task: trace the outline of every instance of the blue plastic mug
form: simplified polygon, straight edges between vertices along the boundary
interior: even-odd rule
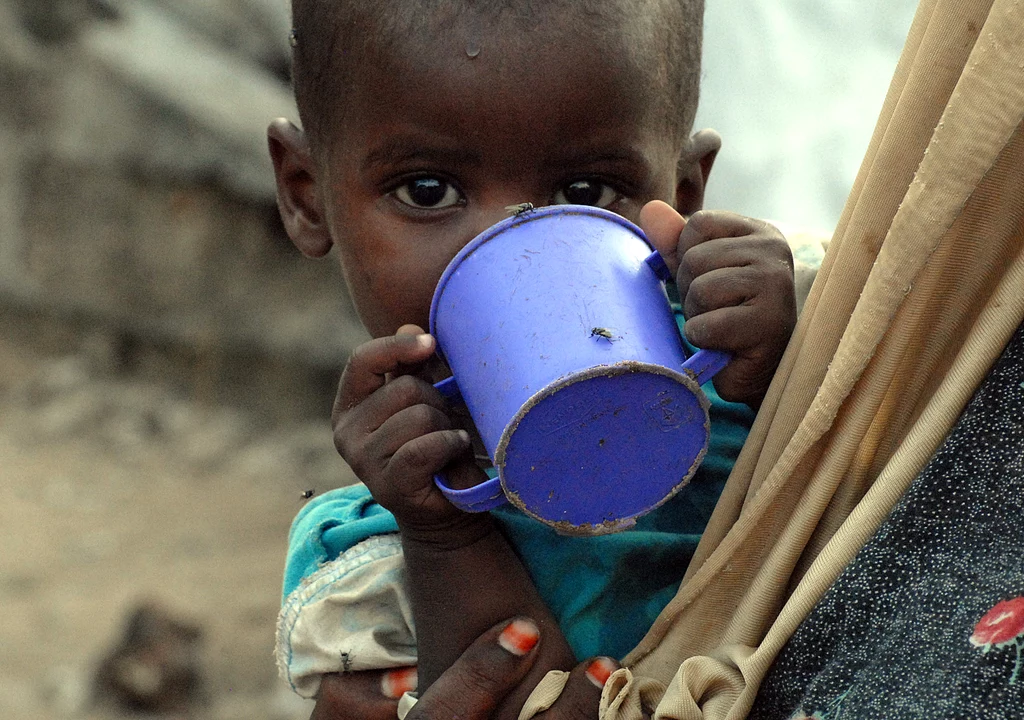
[[[668,500],[687,483],[703,460],[709,437],[708,399],[699,388],[730,361],[727,354],[703,349],[687,358],[664,286],[670,272],[636,225],[613,213],[590,206],[559,205],[525,212],[496,224],[476,237],[449,263],[434,292],[429,328],[454,376],[437,385],[448,398],[465,403],[499,476],[467,490],[449,489],[440,475],[435,481],[451,502],[468,511],[485,511],[507,501],[566,535],[606,534],[633,526],[637,518]]]

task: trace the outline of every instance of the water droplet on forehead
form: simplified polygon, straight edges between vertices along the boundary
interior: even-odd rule
[[[475,40],[471,40],[467,42],[465,50],[466,54],[470,58],[474,58],[478,56],[481,50],[479,43]]]

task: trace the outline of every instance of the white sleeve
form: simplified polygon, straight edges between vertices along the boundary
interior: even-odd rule
[[[416,643],[412,614],[405,583],[405,567],[399,535],[393,533],[369,538],[357,544],[307,578],[286,598],[278,618],[275,653],[280,674],[300,697],[311,698],[317,694],[321,676],[326,673],[402,667],[416,664]]]

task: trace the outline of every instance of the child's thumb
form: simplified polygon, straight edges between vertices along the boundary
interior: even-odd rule
[[[686,219],[668,204],[659,200],[654,200],[646,204],[641,210],[639,218],[639,224],[651,244],[661,255],[674,277],[679,267],[678,247],[679,237],[687,223]]]

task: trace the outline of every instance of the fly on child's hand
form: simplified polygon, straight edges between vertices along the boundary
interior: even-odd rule
[[[393,513],[403,531],[446,531],[464,523],[466,514],[451,505],[434,484],[434,474],[470,450],[471,440],[466,430],[454,428],[441,395],[430,383],[416,375],[434,354],[435,339],[416,326],[402,326],[395,335],[375,339],[362,344],[352,353],[342,375],[332,414],[335,445],[341,455],[371,492],[378,503]]]
[[[640,225],[674,274],[683,305],[686,338],[695,346],[729,352],[733,361],[713,378],[715,387],[722,399],[746,403],[756,409],[762,401],[795,327],[796,309],[792,253],[781,232],[766,222],[723,211],[701,211],[685,219],[664,202],[653,201],[641,210]]]

